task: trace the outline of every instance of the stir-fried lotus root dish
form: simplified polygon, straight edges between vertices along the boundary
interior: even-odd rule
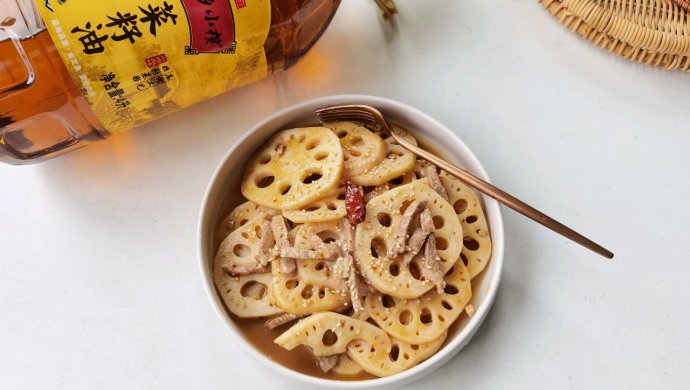
[[[316,127],[289,129],[275,134],[248,160],[240,188],[245,201],[233,208],[216,229],[219,246],[213,268],[214,282],[228,310],[250,340],[271,358],[307,374],[341,380],[391,376],[419,364],[440,350],[459,317],[473,315],[471,280],[481,273],[491,257],[491,242],[487,222],[478,195],[465,184],[398,145],[387,133],[378,133],[348,121]],[[416,145],[416,139],[402,128],[393,125],[393,131]]]

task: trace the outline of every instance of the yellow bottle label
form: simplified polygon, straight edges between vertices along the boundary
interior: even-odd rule
[[[80,0],[36,0],[42,17],[64,62],[100,121],[111,132],[120,132],[262,78],[267,75],[267,64],[263,46],[269,31],[271,13],[270,0],[130,0],[108,1]]]

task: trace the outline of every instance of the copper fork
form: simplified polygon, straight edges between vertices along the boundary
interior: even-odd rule
[[[365,105],[337,105],[323,108],[316,110],[316,115],[322,123],[337,121],[353,121],[388,132],[393,139],[401,146],[435,165],[441,169],[456,177],[468,185],[561,235],[609,259],[613,258],[614,254],[608,250],[522,201],[489,183],[450,163],[408,142],[391,130],[383,115],[375,108]]]

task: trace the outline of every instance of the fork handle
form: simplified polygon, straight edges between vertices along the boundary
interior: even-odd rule
[[[411,151],[481,192],[548,228],[561,235],[611,260],[615,255],[608,250],[584,236],[557,221],[522,201],[487,182],[452,164],[438,157],[431,153],[412,144],[391,132],[395,140],[402,146]]]

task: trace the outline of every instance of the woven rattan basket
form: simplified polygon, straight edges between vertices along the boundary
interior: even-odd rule
[[[591,42],[633,61],[669,69],[678,69],[690,72],[690,24],[688,12],[670,0],[539,0],[559,21]]]

